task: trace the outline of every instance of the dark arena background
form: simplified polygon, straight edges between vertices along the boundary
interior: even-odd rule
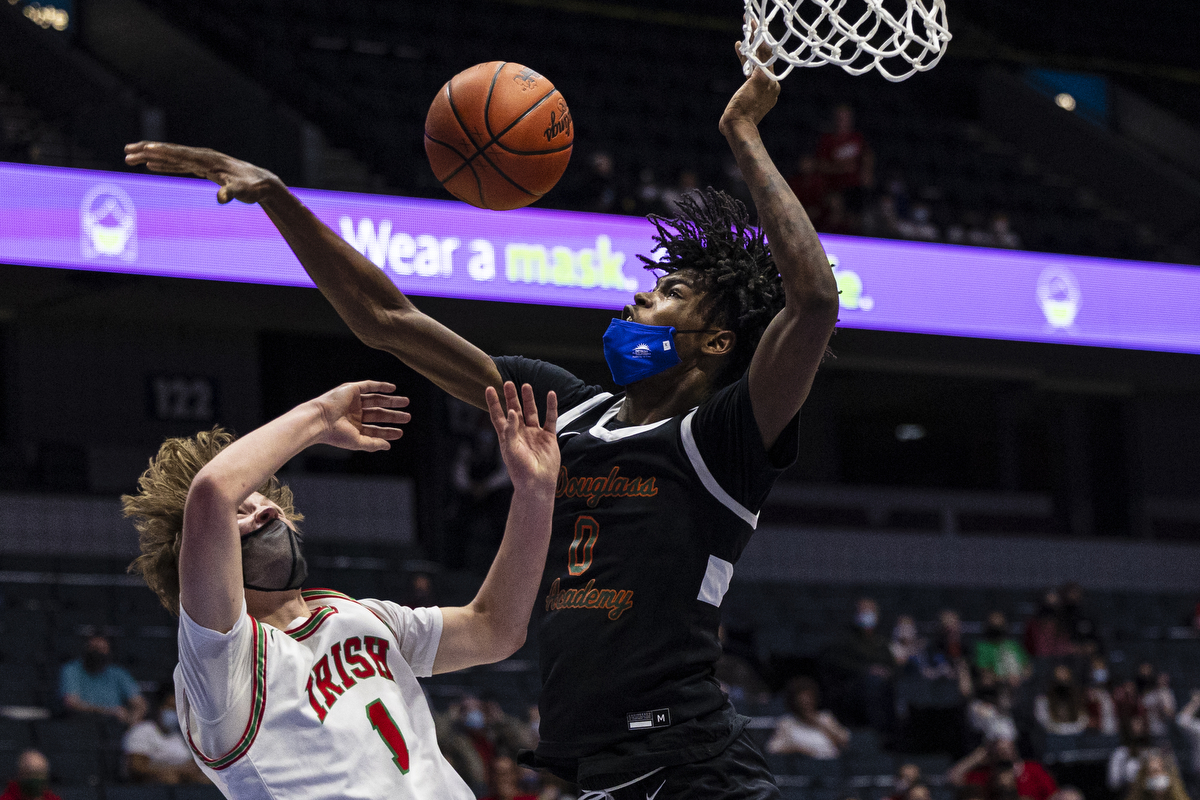
[[[131,763],[125,714],[72,713],[62,702],[64,668],[104,638],[145,699],[151,716],[176,663],[176,620],[127,568],[138,544],[118,505],[163,439],[221,425],[242,433],[345,380],[387,379],[412,398],[413,423],[390,453],[366,455],[312,447],[280,472],[301,498],[312,585],[419,606],[469,602],[497,548],[510,494],[487,417],[449,398],[392,357],[359,343],[312,285],[267,272],[298,268],[257,207],[217,207],[214,185],[176,184],[123,165],[122,145],[145,138],[208,146],[271,169],[292,187],[356,194],[324,195],[337,230],[411,293],[420,308],[490,353],[545,358],[611,389],[599,339],[641,274],[627,231],[646,213],[670,214],[683,191],[709,185],[750,198],[716,122],[742,79],[733,50],[744,11],[736,0],[45,0],[0,0],[0,255],[0,779],[13,778],[30,747],[49,758],[52,791],[65,800],[200,800],[220,793]],[[939,65],[900,84],[829,67],[793,70],[761,128],[767,146],[836,258],[843,323],[800,417],[800,459],[776,484],[721,607],[725,652],[716,672],[791,800],[1182,800],[1200,791],[1200,278],[1200,9],[1194,1],[947,0],[952,42]],[[491,60],[518,61],[548,76],[570,104],[575,149],[564,179],[534,207],[558,212],[527,224],[548,231],[543,245],[494,245],[524,212],[479,212],[448,246],[454,207],[431,173],[422,144],[425,113],[438,89],[462,68]],[[534,628],[525,647],[505,662],[423,680],[445,754],[480,797],[575,798],[577,790],[516,768],[510,758],[536,741],[537,643]],[[547,257],[618,265],[624,253],[624,285],[551,278]],[[419,288],[422,262],[448,275],[453,273],[514,282],[511,294]],[[237,219],[266,232],[266,244],[203,250],[208,227]],[[845,116],[865,148],[852,181],[829,180]],[[162,221],[175,196],[135,209],[122,204],[138,186],[182,187],[175,222]],[[552,247],[555,221],[582,220],[590,250]],[[149,262],[171,235],[189,260]],[[104,186],[81,206],[71,187]],[[405,208],[419,208],[419,222],[400,234]]]

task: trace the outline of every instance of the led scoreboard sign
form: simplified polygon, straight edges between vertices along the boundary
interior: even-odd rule
[[[1123,348],[1200,353],[1200,268],[981,248],[827,235],[822,238],[841,292],[841,327]],[[653,253],[652,226],[641,218],[532,209],[504,212],[483,211],[457,202],[297,189],[296,194],[324,222],[378,266],[403,292],[418,295],[618,310],[655,281],[636,256]],[[0,164],[0,263],[295,286],[313,285],[260,207],[241,204],[217,205],[215,184],[196,179]]]

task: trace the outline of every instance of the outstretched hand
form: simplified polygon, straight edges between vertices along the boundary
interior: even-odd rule
[[[779,82],[770,78],[762,68],[756,68],[751,75],[733,95],[721,117],[719,128],[722,134],[728,136],[732,133],[739,123],[748,123],[757,126],[778,100],[780,89]],[[756,53],[760,60],[765,61],[771,56],[770,48],[765,42],[759,44]],[[735,45],[735,51],[741,64],[745,65],[746,59],[738,41]],[[758,23],[752,22],[752,28],[756,28]]]
[[[167,143],[142,141],[125,146],[125,162],[130,165],[144,165],[154,172],[189,173],[219,184],[218,201],[223,204],[235,199],[250,204],[260,202],[271,192],[285,188],[279,178],[269,171],[208,148],[201,148]]]
[[[392,395],[397,386],[387,382],[361,381],[343,384],[312,401],[320,409],[325,426],[320,442],[348,450],[375,451],[390,449],[390,442],[400,438],[404,434],[400,428],[391,426],[407,423],[412,417],[409,413],[397,410],[408,406],[409,398]]]
[[[507,413],[503,410],[497,393],[492,386],[484,391],[489,413],[498,436],[502,455],[515,488],[534,488],[539,482],[551,490],[557,479],[560,461],[556,435],[557,401],[554,391],[547,394],[545,425],[539,425],[538,414],[532,387],[527,383],[522,386],[520,399],[514,382],[509,381],[504,384],[505,402]]]

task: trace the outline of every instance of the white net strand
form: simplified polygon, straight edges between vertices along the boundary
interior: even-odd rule
[[[835,64],[856,76],[874,69],[890,81],[898,82],[936,65],[944,54],[951,35],[948,29],[944,0],[904,0],[907,9],[898,18],[882,6],[885,0],[860,0],[865,6],[863,13],[853,22],[841,16],[849,0],[747,0],[741,51],[747,58],[744,68],[748,76],[756,66],[763,68],[776,80],[782,79],[794,68]],[[908,65],[907,71],[894,72],[885,67],[885,60],[899,58]],[[760,60],[758,50],[764,44],[770,55]],[[772,27],[780,33],[777,38],[772,32]],[[807,20],[801,14],[808,10]]]

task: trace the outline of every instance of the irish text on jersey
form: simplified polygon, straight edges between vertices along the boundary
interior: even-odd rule
[[[595,580],[591,579],[581,588],[565,590],[561,588],[560,579],[555,578],[546,599],[546,611],[553,611],[567,609],[596,609],[607,610],[607,615],[610,620],[616,620],[627,610],[633,607],[634,590],[595,589]]]
[[[589,508],[595,508],[601,499],[607,497],[653,497],[657,495],[656,478],[624,477],[619,474],[620,467],[614,466],[606,476],[595,476],[570,477],[565,466],[560,468],[555,498],[584,498]]]
[[[372,636],[355,636],[333,644],[328,652],[315,661],[306,685],[310,704],[316,713],[319,720],[323,723],[329,711],[343,693],[359,681],[377,676],[389,680],[394,680],[393,674],[387,664],[387,658],[390,642],[384,638]]]

